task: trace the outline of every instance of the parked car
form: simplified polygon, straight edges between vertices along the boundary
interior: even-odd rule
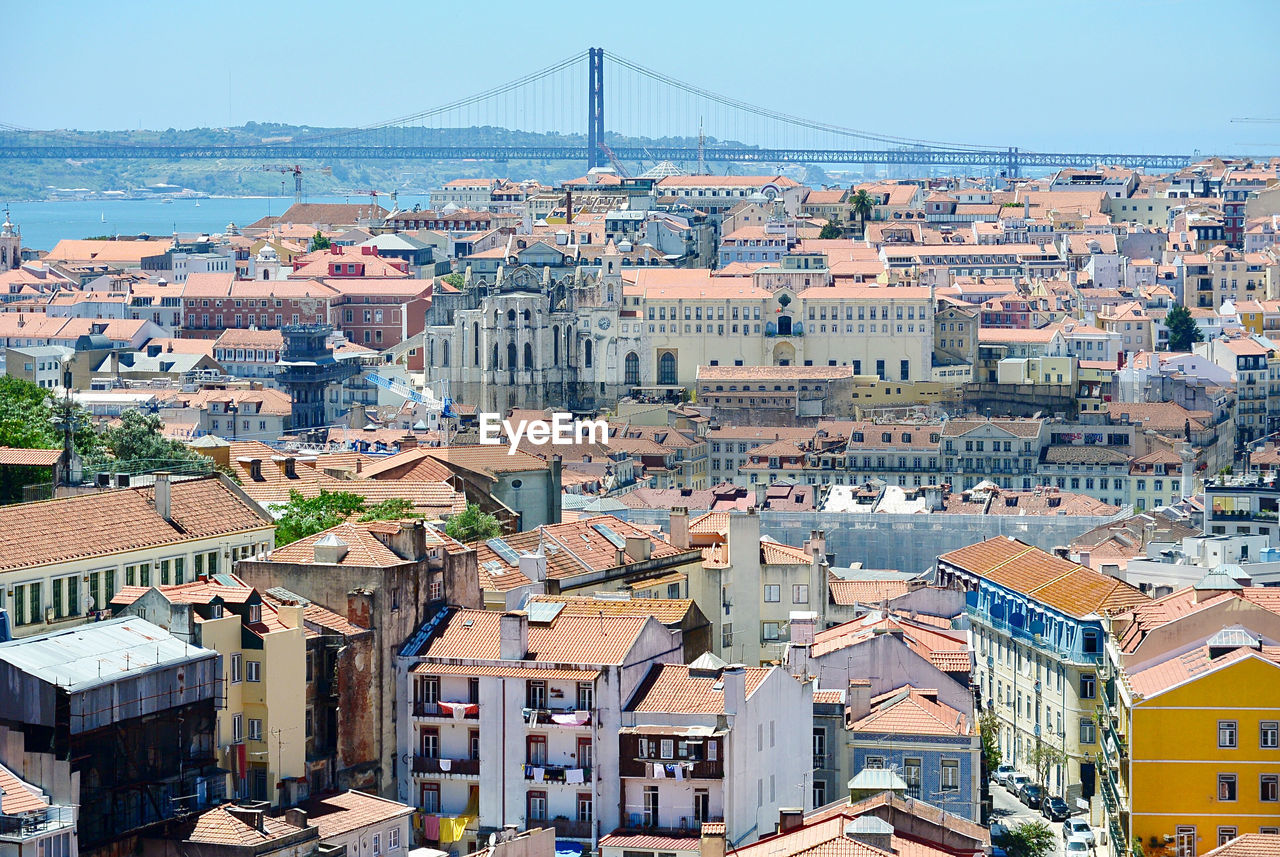
[[[1027,775],[1019,773],[1015,773],[1008,776],[1004,782],[1005,789],[1012,794],[1018,795],[1022,786],[1030,782],[1030,778]]]
[[[989,830],[990,838],[993,843],[1000,843],[1008,833],[1008,829],[1006,825],[998,821],[992,821],[989,826]]]
[[[1090,848],[1094,847],[1096,843],[1094,832],[1086,820],[1082,818],[1067,818],[1063,824],[1063,833],[1064,839],[1079,838],[1085,841]]]
[[[1032,809],[1039,809],[1041,803],[1044,797],[1044,790],[1042,786],[1032,783],[1028,783],[1022,786],[1018,794],[1019,799],[1023,804]]]
[[[1066,840],[1065,847],[1065,852],[1067,855],[1078,854],[1088,854],[1092,852],[1092,847],[1086,840],[1080,837],[1072,837]]]
[[[991,774],[991,779],[995,782],[1003,785],[1009,776],[1015,772],[1015,769],[1012,765],[1002,764]]]
[[[1051,796],[1044,798],[1041,806],[1041,810],[1044,817],[1051,821],[1062,821],[1068,819],[1071,814],[1071,809],[1062,797],[1056,796]]]

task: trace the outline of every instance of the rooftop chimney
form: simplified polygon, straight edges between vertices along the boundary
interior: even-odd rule
[[[652,545],[649,537],[642,535],[634,535],[630,534],[625,537],[625,554],[633,561],[640,562],[650,559]]]
[[[170,475],[167,471],[155,474],[154,495],[154,503],[157,513],[167,521],[172,522],[171,503],[171,486]]]
[[[721,675],[724,710],[726,715],[736,715],[745,701],[745,665],[736,662],[725,667]]]
[[[500,658],[504,660],[522,660],[526,658],[529,650],[528,641],[528,616],[525,611],[505,611],[500,618]]]
[[[546,581],[547,567],[547,558],[541,549],[536,552],[522,552],[519,556],[519,571],[531,581],[536,582]]]
[[[846,696],[846,725],[855,722],[868,714],[870,710],[871,688],[870,680],[865,679],[850,679]]]
[[[804,812],[803,809],[791,808],[780,808],[779,813],[778,832],[782,833],[791,831],[803,825]]]
[[[225,807],[229,814],[258,831],[263,831],[264,827],[264,814],[262,810],[233,805],[229,805]]]
[[[671,544],[678,549],[685,550],[690,549],[689,523],[689,515],[687,507],[673,507],[671,511],[669,521]]]
[[[304,828],[308,828],[308,815],[306,811],[298,808],[291,808],[286,810],[285,815],[285,821],[295,827]]]

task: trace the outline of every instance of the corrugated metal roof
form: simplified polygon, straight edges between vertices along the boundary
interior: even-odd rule
[[[74,692],[118,681],[128,674],[140,674],[154,669],[216,657],[217,652],[184,643],[157,626],[137,617],[123,617],[0,644],[0,660],[44,681]]]

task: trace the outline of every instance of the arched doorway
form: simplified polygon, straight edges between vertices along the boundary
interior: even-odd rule
[[[778,335],[784,336],[788,336],[792,334],[792,318],[788,315],[780,315],[778,318],[778,325],[777,327]]]
[[[795,348],[790,342],[778,342],[774,348],[773,355],[774,365],[781,366],[788,366],[793,364],[795,360]]]

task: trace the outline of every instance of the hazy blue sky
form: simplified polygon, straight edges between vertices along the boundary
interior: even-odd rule
[[[803,117],[895,135],[1051,150],[1238,151],[1280,156],[1280,124],[1231,124],[1232,117],[1280,117],[1279,0],[1215,0],[1211,2],[923,0],[866,3],[690,2],[602,2],[354,3],[350,0],[294,2],[108,3],[96,1],[7,3],[11,36],[5,66],[19,90],[8,98],[0,121],[28,127],[112,128],[220,126],[254,120],[333,126],[371,124],[481,91],[595,45],[703,87]]]

